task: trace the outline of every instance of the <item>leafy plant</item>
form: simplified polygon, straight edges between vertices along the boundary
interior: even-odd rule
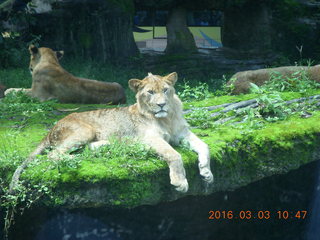
[[[29,208],[43,196],[50,196],[51,190],[47,185],[48,183],[31,184],[29,183],[25,184],[21,184],[21,183],[16,186],[14,194],[8,192],[8,185],[0,177],[0,191],[3,193],[0,198],[0,206],[5,209],[4,223],[4,227],[5,239],[9,238],[8,237],[10,227],[14,224],[15,215],[22,215],[25,210]]]
[[[262,86],[263,89],[267,91],[277,91],[282,92],[289,91],[305,93],[308,89],[315,89],[320,87],[320,84],[310,79],[308,74],[307,69],[302,69],[295,72],[290,76],[283,76],[281,73],[277,72],[272,72],[270,78],[270,79],[266,84]]]
[[[190,125],[198,128],[205,129],[209,128],[213,126],[213,121],[211,115],[211,113],[207,110],[202,108],[199,108],[195,109],[189,114],[185,117]]]
[[[234,82],[236,81],[236,78],[232,78],[229,80],[230,84],[226,84],[228,83],[228,80],[227,80],[225,75],[223,75],[223,83],[222,88],[221,90],[217,90],[215,93],[216,96],[229,95],[232,93],[235,88]]]
[[[184,84],[182,87],[183,90],[180,92],[178,92],[178,94],[182,101],[191,101],[198,100],[196,101],[202,100],[210,96],[209,87],[207,83],[198,82],[200,83],[197,86],[193,87],[192,88],[188,82],[184,82]]]
[[[0,114],[1,112],[0,118],[5,116],[9,114],[17,113],[18,112],[23,115],[28,116],[33,113],[38,112],[42,112],[49,111],[53,110],[53,104],[56,102],[53,100],[45,102],[40,102],[38,99],[30,97],[23,92],[22,91],[18,91],[16,92],[10,92],[5,98],[0,101]]]
[[[262,118],[267,121],[274,121],[287,119],[285,118],[292,113],[291,109],[284,104],[284,100],[281,98],[280,93],[276,91],[268,92],[264,89],[260,88],[256,85],[252,83],[250,83],[252,92],[258,94],[258,96],[256,99],[258,105],[255,109],[250,109],[246,108],[245,111],[246,111],[248,115],[247,120],[248,120],[253,116],[254,118],[259,117],[257,118]]]
[[[251,83],[251,91],[259,95],[256,99],[258,105],[254,107],[250,106],[236,111],[236,115],[240,117],[244,117],[244,122],[248,123],[250,128],[255,129],[260,128],[264,126],[264,122],[273,122],[287,119],[290,115],[298,113],[302,116],[312,115],[308,112],[315,110],[317,106],[314,101],[310,101],[301,103],[287,104],[281,97],[280,92],[274,91],[269,92],[264,88]]]

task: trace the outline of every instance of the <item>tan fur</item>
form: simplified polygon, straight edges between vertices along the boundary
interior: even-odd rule
[[[32,45],[29,48],[31,56],[30,65],[30,70],[32,73],[32,85],[31,89],[8,89],[5,93],[5,95],[12,91],[22,90],[33,97],[37,98],[41,101],[44,101],[52,99],[56,99],[60,102],[65,103],[97,103],[112,104],[125,103],[126,101],[125,92],[121,85],[114,82],[110,83],[76,77],[64,70],[59,63],[58,58],[62,58],[63,51],[56,52],[49,48],[37,48]]]
[[[302,66],[289,66],[274,68],[254,70],[239,72],[232,76],[230,80],[227,84],[229,85],[233,83],[235,88],[234,87],[233,94],[248,93],[250,88],[250,83],[253,83],[259,86],[263,85],[265,82],[269,81],[272,73],[279,73],[285,77],[289,77],[293,75],[292,74],[302,70],[305,70],[308,75],[310,79],[316,81],[320,83],[320,65],[310,67]]]
[[[42,142],[26,161],[26,163],[30,162],[36,155],[40,153],[47,147],[54,147],[54,150],[49,153],[49,157],[59,160],[59,155],[65,153],[72,148],[87,144],[92,148],[103,145],[108,143],[108,139],[113,136],[122,137],[131,137],[151,147],[158,153],[160,157],[166,161],[169,167],[171,184],[175,186],[178,191],[185,192],[189,189],[181,156],[171,145],[177,145],[183,140],[189,145],[191,149],[198,153],[199,159],[199,170],[205,181],[210,183],[214,180],[210,168],[210,156],[208,146],[192,133],[188,128],[187,121],[183,118],[182,109],[182,104],[175,92],[174,85],[177,79],[177,73],[172,73],[164,77],[150,74],[142,80],[132,79],[129,81],[129,85],[132,90],[136,92],[137,103],[128,107],[107,109],[71,114],[59,121],[48,134]],[[22,170],[20,168],[13,178],[11,186],[14,186],[17,181]]]

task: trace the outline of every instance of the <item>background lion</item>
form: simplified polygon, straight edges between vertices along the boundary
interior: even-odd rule
[[[129,86],[136,94],[137,103],[128,107],[124,107],[109,109],[103,109],[92,111],[77,113],[72,113],[59,121],[42,141],[33,153],[23,163],[15,172],[10,185],[10,190],[14,189],[24,168],[39,154],[43,153],[46,148],[53,147],[53,150],[47,155],[51,158],[58,159],[61,154],[65,154],[71,149],[88,143],[90,148],[95,148],[108,143],[108,139],[115,136],[120,137],[132,137],[154,149],[160,157],[166,161],[169,167],[170,177],[171,184],[175,186],[176,190],[183,192],[188,191],[188,184],[181,156],[171,145],[178,145],[182,139],[188,144],[192,150],[198,153],[200,175],[210,184],[213,180],[213,176],[210,169],[210,156],[208,146],[188,129],[188,125],[183,116],[181,102],[175,92],[174,85],[177,79],[177,73],[172,73],[164,77],[150,74],[142,80],[132,79],[129,82]]]
[[[58,60],[63,56],[63,51],[56,52],[49,48],[38,48],[32,45],[29,48],[31,56],[30,65],[29,67],[32,74],[32,85],[31,89],[12,88],[5,91],[5,95],[12,91],[22,90],[31,96],[37,98],[41,101],[44,101],[52,99],[56,99],[60,102],[65,103],[103,103],[112,104],[125,103],[126,101],[125,92],[122,86],[116,82],[111,83],[75,77],[61,67]]]
[[[234,88],[232,92],[234,94],[248,93],[250,88],[250,83],[255,83],[258,87],[269,81],[272,73],[276,73],[284,77],[290,77],[294,74],[298,73],[302,71],[306,71],[307,76],[312,80],[320,83],[320,65],[310,67],[304,66],[289,66],[274,68],[263,69],[246,71],[239,72],[233,75],[227,84],[228,85],[233,84]]]

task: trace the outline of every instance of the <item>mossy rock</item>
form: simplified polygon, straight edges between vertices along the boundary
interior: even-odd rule
[[[154,204],[164,201],[171,201],[187,195],[204,195],[219,191],[232,190],[271,175],[285,173],[311,161],[320,159],[320,112],[315,111],[310,118],[305,119],[295,115],[286,120],[273,123],[267,123],[262,129],[236,128],[226,125],[217,128],[201,129],[192,129],[195,133],[209,145],[211,153],[211,161],[215,182],[209,186],[204,183],[199,174],[196,154],[182,147],[176,149],[182,154],[189,184],[189,191],[185,194],[177,193],[170,184],[168,166],[153,153],[148,151],[141,146],[135,146],[135,150],[131,152],[122,152],[122,146],[115,146],[94,153],[86,148],[79,153],[75,153],[73,159],[66,159],[59,163],[48,161],[45,155],[38,158],[37,162],[27,169],[22,176],[24,183],[30,186],[46,184],[51,190],[47,197],[42,198],[41,203],[51,207],[85,208],[92,207],[123,207],[130,208],[145,204]],[[89,109],[106,107],[102,105],[82,105],[60,104],[54,103],[51,110],[27,113],[23,112],[5,112],[0,117],[0,176],[3,184],[8,184],[14,170],[36,146],[56,121],[68,114],[60,109],[67,109],[75,111],[85,111]],[[209,98],[199,102],[191,102],[185,103],[185,108],[208,106],[254,98],[256,95],[242,95],[238,96],[225,96]],[[287,100],[300,97],[301,93],[283,93],[282,97]]]

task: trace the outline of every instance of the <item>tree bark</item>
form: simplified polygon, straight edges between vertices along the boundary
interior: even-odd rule
[[[249,1],[242,6],[236,7],[232,7],[225,9],[224,14],[224,24],[222,34],[223,46],[237,50],[243,51],[256,52],[265,52],[271,50],[271,29],[270,24],[271,12],[268,5],[264,3]]]
[[[166,54],[185,53],[192,53],[197,52],[197,49],[194,38],[187,25],[187,10],[181,7],[177,7],[172,9],[169,14],[166,26],[167,34],[167,46],[165,50]]]
[[[103,62],[124,60],[137,55],[139,52],[133,37],[132,26],[132,19],[134,10],[125,8],[125,3],[129,3],[133,0],[113,1],[98,0],[90,2],[92,0],[81,3],[74,1],[63,5],[59,5],[51,12],[47,14],[42,14],[36,15],[37,23],[32,30],[34,34],[42,36],[41,45],[50,47],[59,50],[64,50],[68,56],[81,57],[87,58]]]

